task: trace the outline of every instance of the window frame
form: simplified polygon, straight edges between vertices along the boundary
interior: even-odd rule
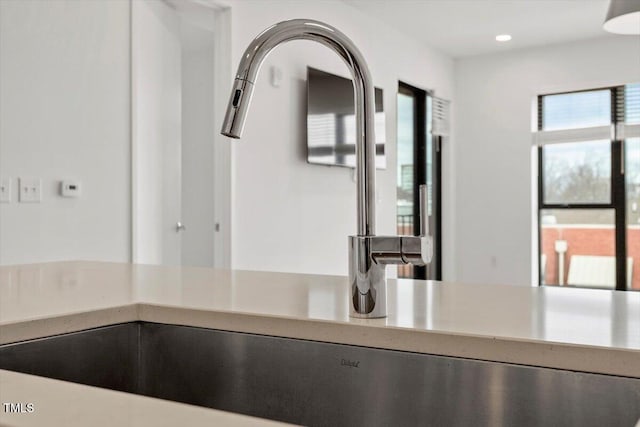
[[[627,238],[626,199],[624,167],[624,141],[616,139],[610,139],[610,165],[611,169],[610,186],[610,203],[544,203],[544,146],[537,146],[537,153],[538,159],[537,163],[538,207],[538,261],[542,257],[542,211],[552,209],[557,210],[588,209],[610,209],[614,210],[616,273],[616,281],[615,290],[627,290],[627,267],[626,263],[627,253]],[[537,131],[544,131],[544,97],[547,96],[596,91],[609,90],[611,98],[610,125],[615,127],[619,124],[618,117],[624,117],[624,103],[617,102],[624,93],[624,86],[613,86],[572,91],[542,94],[537,96]],[[542,268],[538,268],[538,286],[543,286]]]
[[[419,186],[427,183],[427,118],[427,100],[433,93],[399,81],[397,95],[401,94],[415,98],[413,113],[414,118],[413,189],[413,226],[414,234],[418,235],[420,228],[420,217]],[[430,233],[433,239],[434,250],[432,262],[427,266],[413,266],[414,279],[442,280],[442,245],[441,241],[442,219],[441,210],[442,202],[442,172],[442,136],[431,135],[432,141],[431,147],[432,171],[432,197],[433,203],[432,208],[433,222],[430,222]]]

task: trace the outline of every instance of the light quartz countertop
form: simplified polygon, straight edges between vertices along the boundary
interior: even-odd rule
[[[568,288],[477,285],[411,280],[388,280],[388,317],[383,319],[357,319],[349,317],[347,277],[154,266],[96,262],[58,262],[51,263],[0,267],[0,344],[4,344],[131,321],[147,321],[347,344],[640,378],[640,293]],[[130,422],[117,425],[161,425],[145,417],[161,406],[195,417],[190,425],[209,424],[218,417],[227,426],[234,419],[238,425],[255,425],[258,420],[233,414],[25,375],[0,371],[0,401],[10,402],[14,393],[24,402],[30,389],[46,400],[45,390],[61,390],[51,394],[53,401],[66,393],[86,396],[97,411],[118,412],[119,404],[128,409]],[[32,414],[10,417],[0,409],[0,424],[29,425]],[[58,417],[70,416],[61,402]],[[78,425],[88,424],[78,417]]]

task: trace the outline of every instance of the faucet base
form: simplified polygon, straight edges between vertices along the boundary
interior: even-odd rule
[[[386,272],[385,265],[376,263],[372,256],[372,236],[349,236],[349,277],[351,302],[350,307],[350,316],[360,318],[382,318],[387,316],[386,305]]]

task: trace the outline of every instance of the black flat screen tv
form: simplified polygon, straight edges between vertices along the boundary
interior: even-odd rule
[[[307,66],[307,161],[312,164],[331,165],[350,167],[356,167],[355,148],[355,111],[353,85],[351,80]],[[385,119],[383,107],[383,90],[375,87],[375,125],[376,147],[376,167],[380,169],[386,168],[385,147]]]

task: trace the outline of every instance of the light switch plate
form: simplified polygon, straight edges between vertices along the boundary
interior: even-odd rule
[[[19,201],[22,203],[41,203],[41,179],[37,177],[19,177]]]
[[[11,182],[12,182],[11,178],[0,178],[0,203],[10,203],[11,201]]]
[[[271,66],[270,71],[270,82],[272,86],[277,88],[281,86],[282,81],[283,77],[282,69],[276,66]]]

